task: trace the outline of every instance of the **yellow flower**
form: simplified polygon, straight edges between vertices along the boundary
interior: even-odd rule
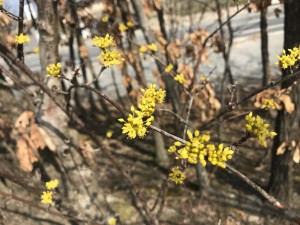
[[[165,90],[161,90],[156,91],[156,85],[152,83],[148,89],[141,89],[143,94],[139,101],[137,110],[134,106],[131,106],[131,112],[128,116],[126,122],[122,117],[118,120],[124,124],[122,128],[122,133],[127,135],[131,139],[138,137],[137,136],[141,138],[145,136],[148,127],[150,126],[154,119],[153,114],[155,110],[156,103],[163,103],[165,96]]]
[[[115,46],[116,44],[113,37],[111,35],[107,34],[104,36],[97,37],[99,36],[97,36],[93,38],[93,44],[98,47],[102,49],[109,48],[107,47]]]
[[[279,62],[275,63],[276,64],[280,64],[283,69],[294,66],[296,62],[300,60],[300,48],[296,47],[292,48],[294,49],[288,49],[289,53],[288,55],[284,49],[282,52],[283,54],[281,56],[277,56]]]
[[[55,180],[52,180],[48,182],[46,182],[46,186],[48,190],[54,189],[58,187],[59,182],[58,179],[53,179]]]
[[[185,83],[185,79],[183,74],[177,74],[174,78],[174,80],[179,82],[180,84],[184,84]]]
[[[110,129],[108,132],[107,130],[106,136],[107,138],[111,138],[113,134],[113,133]]]
[[[246,130],[249,132],[253,133],[257,138],[257,139],[262,146],[267,147],[267,143],[266,138],[275,136],[278,135],[274,132],[270,132],[268,128],[271,125],[269,124],[264,123],[264,120],[259,116],[253,117],[253,115],[251,111],[245,118],[246,122]]]
[[[224,149],[224,144],[220,144],[217,149],[215,146],[216,145],[211,144],[209,145],[207,145],[208,153],[208,161],[210,161],[212,165],[217,165],[221,167],[222,168],[226,168],[226,163],[225,163],[228,159],[232,159],[232,157],[234,153],[234,151],[228,147],[225,147]]]
[[[51,191],[44,191],[42,195],[41,196],[41,203],[46,204],[52,204],[53,200],[52,197],[53,199],[53,192]]]
[[[153,43],[149,45],[148,44],[148,48],[152,51],[156,52],[158,49],[157,45]]]
[[[120,32],[123,32],[128,29],[128,27],[122,23],[119,25],[119,28]]]
[[[173,69],[173,65],[171,64],[170,64],[165,68],[165,72],[168,73]]]
[[[113,217],[111,217],[107,220],[107,224],[110,225],[116,225],[117,223],[117,218]]]
[[[3,0],[0,0],[0,7],[2,7],[2,3],[3,5],[2,1]]]
[[[209,141],[211,136],[204,134],[202,136],[198,130],[196,130],[193,135],[189,129],[187,133],[189,140],[186,145],[182,147],[182,145],[178,142],[174,142],[173,146],[169,147],[169,152],[176,152],[177,150],[177,154],[176,159],[184,159],[188,161],[188,162],[192,164],[197,164],[195,163],[199,162],[203,165],[201,166],[206,166],[205,156],[207,155],[207,149],[205,145],[205,143]],[[177,147],[179,147],[178,151]]]
[[[135,23],[132,21],[128,21],[127,24],[127,26],[131,28],[135,26]]]
[[[148,50],[148,49],[147,45],[141,45],[139,49],[140,54],[143,54],[147,52]]]
[[[200,81],[205,82],[203,81],[208,81],[210,79],[208,77],[204,77],[202,74],[200,77]]]
[[[30,37],[28,35],[24,35],[22,32],[21,34],[15,37],[15,42],[19,44],[22,44],[30,42]]]
[[[37,47],[36,46],[33,50],[34,53],[39,53],[39,48]]]
[[[117,65],[121,64],[122,61],[124,61],[124,58],[121,57],[121,55],[118,50],[111,50],[105,49],[105,51],[101,53],[101,55],[97,57],[103,63],[105,67],[109,67],[113,65]]]
[[[169,174],[169,178],[174,182],[177,184],[183,184],[183,180],[184,181],[186,177],[183,171],[180,170],[178,166],[174,167],[173,167],[171,171],[173,171]]]
[[[106,23],[108,20],[108,16],[103,16],[101,19],[102,22]]]
[[[274,109],[275,109],[275,107],[274,100],[272,99],[263,99],[262,103],[263,102],[262,108],[265,109],[269,108]]]
[[[124,123],[124,124],[122,128],[122,132],[123,134],[127,134],[128,137],[132,139],[136,138],[136,136],[143,138],[145,135],[147,131],[147,125],[149,126],[154,119],[154,117],[151,117],[149,118],[145,121],[143,121],[143,117],[141,115],[137,115],[137,117],[134,113],[139,114],[139,111],[133,109],[133,114],[129,114],[129,115],[127,119],[127,123],[124,119],[119,119],[119,121]]]
[[[46,69],[48,72],[49,73],[45,76],[50,77],[50,76],[59,77],[57,78],[61,77],[61,63],[56,63],[58,64],[51,64],[46,67]]]

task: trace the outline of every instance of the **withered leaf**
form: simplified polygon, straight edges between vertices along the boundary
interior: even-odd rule
[[[295,163],[299,163],[300,159],[300,155],[299,142],[296,148],[293,156],[293,160]]]
[[[27,172],[32,171],[33,167],[33,163],[39,160],[38,150],[43,150],[46,146],[45,138],[41,133],[41,129],[35,122],[34,113],[30,111],[25,111],[18,117],[15,123],[14,130],[14,134],[17,144],[17,156],[19,160],[21,169]],[[48,137],[48,141],[50,144],[50,137]],[[52,148],[54,146],[49,146]]]
[[[295,108],[295,106],[293,102],[291,101],[291,97],[288,95],[283,94],[283,95],[280,96],[279,99],[284,105],[285,110],[289,113],[290,113],[294,112]]]

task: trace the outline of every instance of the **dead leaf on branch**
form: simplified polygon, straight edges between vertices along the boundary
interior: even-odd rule
[[[180,49],[180,42],[177,38],[176,40],[172,41],[168,46],[167,48],[170,56],[171,57],[171,61],[173,62],[177,59],[180,58],[181,54]]]
[[[294,150],[293,156],[293,160],[295,163],[299,163],[300,161],[300,141],[296,142],[295,140],[290,140],[292,141],[286,141],[282,143],[281,144],[277,149],[277,150],[276,154],[279,155],[285,154],[286,150],[290,150],[290,151]]]
[[[191,67],[187,64],[184,63],[179,66],[178,71],[179,73],[183,74],[183,75],[185,79],[184,87],[187,88],[188,88],[192,81],[192,80],[194,77],[193,71]]]
[[[291,101],[291,97],[288,95],[284,95],[286,94],[282,95],[279,98],[279,100],[283,103],[285,110],[289,113],[290,113],[294,112],[295,108],[295,104]]]
[[[252,2],[249,6],[248,8],[249,12],[256,12],[261,10],[262,9],[266,8],[272,4],[272,0],[253,0],[250,2]]]
[[[277,148],[276,155],[279,155],[284,154],[285,150],[286,152],[287,142],[282,142],[284,143],[280,143],[282,144]]]
[[[219,53],[224,51],[225,47],[225,43],[223,39],[218,35],[214,35],[211,40],[212,41],[212,45],[214,52]]]
[[[263,104],[263,100],[268,99],[274,99],[275,108],[278,110],[282,110],[284,106],[284,108],[286,111],[286,112],[290,113],[294,112],[295,108],[295,104],[292,101],[287,89],[278,90],[274,90],[268,89],[270,90],[266,90],[256,95],[256,97],[254,105],[256,107],[261,107]]]
[[[293,157],[293,161],[296,163],[299,163],[300,159],[300,147],[298,142],[298,146],[297,144]]]
[[[17,156],[19,160],[21,169],[27,172],[31,172],[33,168],[33,163],[38,161],[39,157],[38,150],[43,150],[49,143],[49,149],[54,150],[56,149],[51,139],[42,128],[38,126],[35,122],[34,113],[30,111],[25,111],[18,117],[15,123],[14,132],[13,131],[17,144]]]
[[[199,93],[195,99],[194,101],[195,105],[195,109],[197,109],[199,114],[198,114],[200,118],[201,121],[206,121],[211,118],[215,116],[216,113],[220,110],[221,106],[220,102],[219,101],[216,97],[216,95],[215,91],[213,87],[210,83],[206,83],[204,87],[197,84],[193,90],[191,91],[194,92]]]

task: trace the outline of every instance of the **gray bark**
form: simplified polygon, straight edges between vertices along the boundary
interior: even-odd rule
[[[59,62],[58,48],[59,40],[59,25],[58,20],[57,1],[47,0],[42,1],[36,1],[38,9],[38,17],[39,45],[40,53],[41,73],[43,77],[47,74],[46,67],[50,64]],[[69,132],[67,115],[46,95],[44,95],[43,98],[40,112],[42,120],[47,122],[49,126],[45,128],[52,139],[55,145],[61,150],[68,148],[63,140],[61,135],[69,137]],[[57,89],[62,89],[61,81],[55,77],[50,77],[47,81],[47,86],[51,89],[55,87]],[[63,96],[57,94],[57,100],[61,102],[65,102]]]
[[[284,111],[279,111],[276,123],[276,129],[277,135],[274,140],[271,170],[271,177],[269,187],[269,192],[287,205],[292,205],[293,181],[293,164],[292,157],[293,151],[287,146],[285,153],[281,155],[276,154],[277,149],[282,142],[291,140],[300,141],[300,95],[299,97],[300,89],[300,83],[299,82],[293,86],[291,93],[292,100],[295,105],[295,110],[291,115]],[[300,23],[295,23],[300,17],[300,1],[285,1],[284,8],[285,6],[285,24],[284,45],[284,49],[299,47],[300,41]],[[283,88],[289,87],[293,83],[292,79],[282,84]],[[283,76],[287,75],[291,71],[284,71]]]

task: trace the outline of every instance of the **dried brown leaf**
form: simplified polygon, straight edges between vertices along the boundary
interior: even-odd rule
[[[292,104],[291,97],[288,95],[284,95],[286,94],[282,95],[279,98],[279,100],[283,103],[285,110],[289,113],[290,113],[294,112],[295,108],[295,106],[293,102]]]
[[[279,155],[284,154],[285,150],[286,152],[287,142],[284,142],[282,143],[281,144],[277,149],[276,154]]]
[[[300,161],[300,151],[299,146],[300,148],[299,144],[299,142],[296,148],[293,156],[293,160],[295,163],[299,163]]]
[[[173,62],[181,56],[180,47],[180,41],[177,39],[175,40],[169,44],[167,48],[170,56],[171,57],[171,61],[173,61]]]
[[[31,172],[33,168],[33,163],[38,161],[38,159],[39,159],[36,151],[29,146],[28,145],[25,139],[21,138],[20,137],[17,141],[17,147],[18,149],[16,155],[19,160],[20,166],[21,169],[27,172]]]
[[[248,8],[250,9],[247,9],[251,12],[255,12],[259,11],[264,8],[266,8],[272,4],[272,0],[252,0],[252,2],[249,6]]]
[[[28,172],[32,171],[33,163],[39,160],[38,150],[43,150],[46,146],[45,138],[41,133],[41,129],[35,122],[34,113],[30,111],[25,111],[18,117],[15,123],[14,131],[15,137],[17,144],[17,156],[19,160],[21,169]],[[49,136],[47,141],[50,142],[50,138]]]

